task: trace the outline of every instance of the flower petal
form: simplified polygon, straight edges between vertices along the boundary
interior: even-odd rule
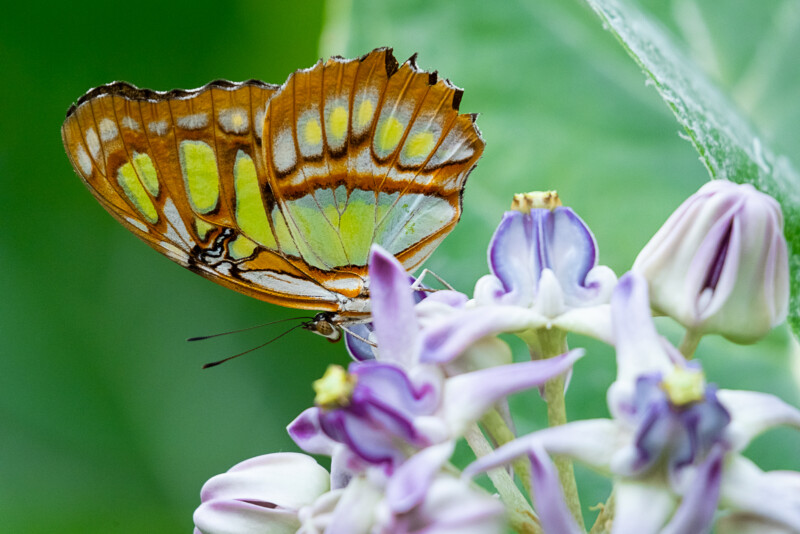
[[[407,367],[414,363],[418,330],[414,308],[414,299],[407,272],[393,255],[378,245],[372,245],[369,267],[370,287],[370,296],[374,328],[379,347],[378,357],[381,361],[394,362]]]
[[[538,514],[544,531],[562,534],[583,534],[582,530],[577,524],[567,506],[556,468],[551,459],[539,445],[534,444],[529,451],[529,455],[531,462],[532,486],[535,509]]]
[[[500,447],[491,453],[475,461],[464,469],[464,475],[469,477],[496,467],[509,464],[513,460],[529,452],[535,445],[552,455],[564,455],[582,462],[594,468],[607,472],[612,457],[623,439],[618,424],[614,421],[606,419],[596,419],[570,422],[564,425],[548,428],[523,436]]]
[[[595,469],[607,472],[613,456],[626,438],[617,422],[606,419],[595,419],[571,422],[567,424],[544,429],[529,435],[531,439],[535,439],[549,455],[563,455],[579,461]]]
[[[276,453],[253,458],[236,465],[227,472],[211,478],[204,486],[201,492],[202,503],[195,512],[194,519],[198,531],[204,534],[241,534],[268,531],[282,534],[296,532],[300,525],[297,515],[298,509],[311,503],[329,489],[330,479],[327,471],[316,463],[312,457],[296,453]]]
[[[611,306],[608,304],[599,304],[601,305],[573,308],[568,310],[559,316],[553,319],[552,325],[563,330],[591,337],[602,341],[608,344],[613,344],[614,339],[611,316]]]
[[[612,534],[655,534],[660,531],[675,507],[675,499],[668,487],[659,481],[642,481],[627,479],[621,479],[614,484],[614,494],[615,504]]]
[[[683,495],[681,503],[670,521],[660,533],[664,534],[706,533],[710,531],[719,499],[720,487],[722,476],[722,463],[725,451],[721,446],[715,446],[704,461],[696,470],[694,479],[688,491]]]
[[[265,532],[272,534],[294,534],[300,526],[300,522],[295,512],[267,507],[247,502],[237,501],[212,501],[202,504],[195,512],[193,518],[196,526],[196,530],[203,534],[254,534]]]
[[[460,311],[429,325],[423,332],[420,361],[431,363],[443,363],[451,361],[458,357],[471,345],[483,337],[506,332],[516,332],[548,325],[550,320],[533,310],[512,306],[500,306],[491,305]]]
[[[345,333],[345,347],[353,360],[360,361],[375,360],[375,350],[373,345],[364,340],[369,340],[373,331],[373,327],[372,323],[360,323],[347,326]]]
[[[507,343],[498,337],[488,336],[477,341],[466,349],[461,356],[443,366],[447,376],[454,376],[486,368],[510,364],[514,361],[511,349]]]
[[[391,510],[395,513],[405,513],[421,503],[425,498],[429,488],[435,476],[452,455],[455,448],[455,442],[451,440],[438,445],[428,447],[413,455],[397,469],[387,483],[386,492],[386,499]]]
[[[319,418],[320,410],[315,406],[304,411],[294,420],[287,427],[287,431],[290,436],[299,447],[308,453],[321,455],[332,456],[338,443],[331,439],[323,432]]]
[[[252,458],[239,463],[226,472],[209,479],[201,490],[201,498],[202,502],[226,500],[238,500],[267,503],[274,507],[294,509],[310,503],[320,495],[329,489],[329,473],[311,457],[300,453],[273,453]]]
[[[460,292],[453,290],[438,290],[427,294],[427,296],[422,302],[418,303],[418,307],[438,307],[445,306],[449,308],[461,308],[468,302],[469,298],[468,296]]]
[[[335,508],[344,490],[338,489],[326,493],[321,496],[311,505],[302,508],[298,514],[298,517],[302,525],[296,534],[323,534],[331,522]]]
[[[731,422],[727,430],[727,436],[735,450],[743,450],[751,440],[761,433],[775,426],[782,425],[790,425],[800,429],[800,410],[786,403],[777,397],[766,393],[735,390],[720,390],[716,393],[718,399],[731,415]]]
[[[424,501],[415,509],[406,514],[394,517],[394,524],[385,525],[381,532],[395,534],[496,534],[505,531],[504,508],[499,501],[480,490],[473,489],[464,481],[450,475],[441,475],[435,478]]]
[[[633,382],[638,375],[656,372],[668,373],[674,366],[663,347],[661,339],[655,328],[650,312],[647,282],[641,275],[630,271],[621,277],[612,296],[611,306],[612,321],[617,355],[618,373],[617,382]]]
[[[549,359],[524,362],[489,368],[449,378],[445,383],[443,405],[445,411],[444,416],[453,435],[460,435],[467,426],[481,417],[486,410],[498,401],[513,393],[541,385],[553,378],[569,370],[573,363],[583,356],[585,352],[583,349],[577,349]]]
[[[505,304],[512,304],[522,306],[528,306],[532,305],[541,271],[544,267],[544,261],[539,255],[539,245],[537,237],[532,232],[530,216],[526,217],[519,211],[507,211],[504,215],[491,240],[488,251],[489,266],[492,272],[502,284],[505,294],[502,299]]]
[[[332,516],[331,522],[325,530],[325,534],[369,534],[375,521],[375,512],[383,495],[381,489],[363,476],[353,479],[341,495]]]
[[[775,471],[771,472],[763,472],[754,463],[740,455],[733,455],[727,466],[721,489],[721,506],[788,527],[794,531],[800,531],[800,473]]]

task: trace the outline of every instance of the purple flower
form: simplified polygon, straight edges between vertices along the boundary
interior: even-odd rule
[[[797,477],[765,473],[739,454],[756,435],[781,423],[800,428],[800,411],[769,394],[743,391],[720,390],[706,384],[700,366],[687,363],[677,350],[659,336],[650,317],[646,280],[631,272],[621,278],[611,301],[617,351],[618,377],[607,393],[612,419],[582,420],[539,431],[509,443],[471,465],[464,473],[476,473],[507,462],[526,453],[534,463],[534,493],[562,496],[556,477],[549,476],[549,454],[566,455],[615,477],[614,533],[675,533],[708,531],[718,506],[735,514],[744,514],[763,525],[777,524],[790,531],[800,529],[800,484]],[[544,524],[572,524],[565,505],[553,504],[538,509]]]
[[[506,212],[490,243],[488,252],[489,266],[495,280],[484,280],[483,284],[492,286],[492,291],[482,286],[481,296],[495,303],[538,309],[545,317],[555,317],[569,309],[607,303],[616,278],[608,268],[597,265],[597,246],[591,231],[570,207],[562,207],[560,204],[552,209],[545,208],[519,209]]]
[[[749,185],[739,185],[723,180],[715,180],[705,185],[677,209],[639,254],[632,268],[649,280],[652,306],[658,311],[674,318],[687,328],[699,334],[716,333],[738,343],[751,343],[763,337],[770,329],[783,321],[787,315],[789,293],[787,248],[783,233],[783,219],[778,202]]]
[[[370,272],[374,327],[378,348],[375,360],[351,363],[347,372],[334,366],[314,385],[317,392],[316,406],[304,411],[287,429],[297,444],[307,452],[333,456],[333,486],[340,487],[359,473],[379,470],[393,481],[387,491],[394,501],[419,503],[434,475],[449,458],[457,438],[489,409],[512,393],[536,387],[569,370],[574,362],[584,354],[581,349],[542,361],[531,361],[471,370],[448,377],[440,364],[428,361],[418,342],[421,336],[408,277],[403,268],[391,254],[375,246],[371,254]],[[436,304],[435,295],[424,300]],[[492,342],[483,347],[496,347]]]
[[[530,208],[538,203],[536,193],[515,196],[515,208],[505,214],[493,236],[488,251],[489,266],[492,273],[481,278],[475,286],[474,302],[436,324],[432,324],[423,339],[423,350],[431,360],[445,361],[462,352],[477,339],[504,332],[515,333],[531,344],[535,342],[538,330],[555,328],[587,335],[610,343],[612,339],[609,300],[617,278],[609,268],[597,265],[597,246],[593,235],[584,222],[569,208],[559,206],[552,208]]]

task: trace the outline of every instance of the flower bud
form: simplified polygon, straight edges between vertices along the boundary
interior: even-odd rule
[[[752,343],[764,336],[770,329],[784,320],[787,314],[789,291],[787,247],[783,234],[783,219],[778,202],[749,185],[739,185],[723,180],[715,180],[705,185],[678,208],[640,253],[632,268],[646,277],[650,286],[651,304],[655,310],[672,317],[696,334],[717,333],[736,343]]]
[[[295,453],[275,453],[261,456],[241,462],[226,472],[211,478],[203,487],[201,494],[201,504],[194,514],[195,534],[221,534],[261,532],[280,534],[295,533],[302,524],[297,514],[301,508],[312,504],[319,497],[330,490],[330,477],[328,472],[309,456]]]

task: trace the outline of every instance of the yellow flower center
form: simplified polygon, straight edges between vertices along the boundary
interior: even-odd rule
[[[510,209],[524,213],[529,213],[531,209],[540,209],[542,208],[552,210],[562,205],[557,191],[544,191],[515,194]]]
[[[356,383],[356,376],[348,374],[344,368],[338,365],[329,365],[323,377],[313,382],[313,388],[316,394],[315,399],[315,404],[320,407],[328,409],[333,409],[343,407],[349,405],[351,396]]]
[[[700,370],[696,370],[689,368],[685,368],[676,366],[670,374],[663,380],[661,385],[673,405],[678,406],[683,406],[694,402],[698,402],[704,400],[705,390],[705,380],[704,373]]]

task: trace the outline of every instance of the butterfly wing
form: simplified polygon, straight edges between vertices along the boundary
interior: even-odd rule
[[[139,89],[124,83],[114,83],[89,91],[69,112],[62,128],[62,139],[73,166],[97,200],[121,223],[155,249],[176,262],[216,282],[248,295],[285,306],[336,311],[341,297],[326,290],[286,260],[276,238],[258,188],[258,175],[265,173],[259,149],[266,106],[278,87],[253,80],[241,83],[213,82],[197,90],[161,92]]]
[[[416,68],[412,59],[400,68],[389,50],[378,49],[357,60],[334,59],[294,73],[281,88],[253,80],[240,83],[217,81],[193,91],[156,92],[117,82],[90,91],[69,111],[62,129],[63,142],[74,168],[97,199],[120,222],[155,249],[180,264],[216,282],[259,299],[291,307],[361,314],[368,310],[366,283],[367,257],[371,244],[376,242],[396,254],[410,271],[425,259],[459,219],[464,181],[484,148],[472,116],[457,114],[460,90]]]
[[[410,272],[422,263],[455,225],[461,214],[461,197],[467,176],[483,151],[484,143],[474,123],[475,115],[458,114],[461,90],[416,66],[413,57],[400,67],[389,49],[378,49],[357,60],[334,58],[293,74],[270,102],[265,119],[263,157],[267,169],[262,187],[271,189],[300,258],[323,286],[351,298],[364,293],[369,248],[375,242],[395,254]]]

